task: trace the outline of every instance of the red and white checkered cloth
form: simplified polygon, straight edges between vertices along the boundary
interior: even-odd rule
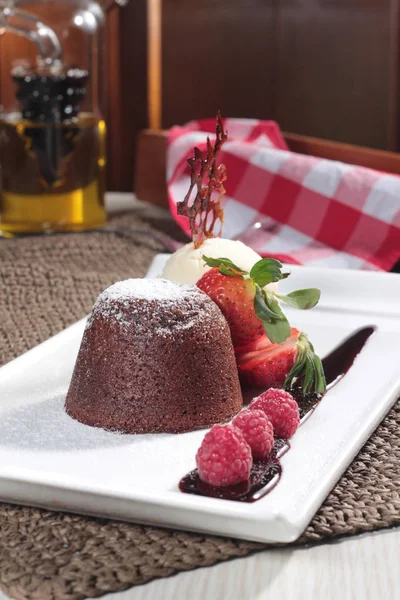
[[[272,255],[286,262],[315,266],[353,268],[372,270],[390,270],[400,257],[400,177],[378,172],[370,169],[293,153],[289,151],[276,123],[241,119],[227,119],[223,122],[228,132],[228,140],[223,147],[219,159],[226,165],[228,178],[225,184],[227,192],[224,200],[225,218],[223,234],[227,238],[238,237],[264,256]],[[184,231],[190,236],[188,219],[177,216],[176,203],[183,199],[189,187],[189,171],[186,160],[193,152],[194,145],[204,150],[207,134],[213,139],[215,135],[215,119],[191,122],[183,127],[172,127],[168,140],[167,179],[171,213]],[[263,226],[240,235],[256,222],[261,222]]]

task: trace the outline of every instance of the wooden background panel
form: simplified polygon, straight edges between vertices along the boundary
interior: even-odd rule
[[[318,6],[314,0],[304,0],[301,9],[284,8],[281,12],[280,45],[280,74],[276,118],[285,130],[325,138],[381,148],[394,148],[393,129],[389,108],[391,96],[394,92],[390,60],[391,48],[390,14],[388,10],[344,10]]]
[[[277,68],[276,57],[277,31],[277,0],[205,0],[199,3],[194,0],[165,0],[163,6],[163,102],[162,125],[166,127],[195,118],[214,116],[219,107],[225,116],[246,117],[266,117],[274,113]]]
[[[192,119],[213,116],[219,107],[225,115],[276,119],[286,131],[392,150],[399,148],[398,123],[399,102],[397,84],[399,64],[399,33],[398,0],[249,0],[207,0],[200,6],[192,0],[165,0],[163,6],[163,102],[162,125],[166,127]]]
[[[319,0],[320,4],[326,5],[339,6],[349,10],[353,8],[371,8],[386,9],[390,4],[390,0]]]
[[[146,0],[131,0],[123,9],[114,8],[109,11],[107,18],[107,68],[108,72],[107,95],[108,153],[108,169],[107,188],[111,190],[126,191],[131,191],[133,183],[133,172],[135,157],[135,143],[138,132],[147,127],[147,33],[146,29],[147,9]]]

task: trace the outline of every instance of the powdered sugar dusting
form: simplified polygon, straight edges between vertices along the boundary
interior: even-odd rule
[[[135,298],[150,301],[155,300],[159,302],[175,302],[189,297],[198,296],[198,291],[194,286],[186,285],[178,285],[170,281],[163,279],[128,279],[114,284],[101,293],[97,302],[103,302]]]
[[[179,330],[189,329],[202,321],[206,313],[213,315],[213,323],[215,327],[221,326],[215,313],[219,311],[214,303],[202,292],[196,286],[178,284],[164,279],[129,279],[114,284],[101,293],[94,306],[92,314],[87,323],[86,329],[90,329],[96,318],[100,317],[111,320],[122,328],[134,326],[137,333],[152,332],[161,335],[168,335]]]

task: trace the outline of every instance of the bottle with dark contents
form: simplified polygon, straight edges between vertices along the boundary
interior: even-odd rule
[[[7,233],[20,233],[54,231],[77,231],[103,226],[105,219],[104,207],[105,145],[106,129],[102,113],[104,67],[102,63],[104,14],[98,4],[84,0],[65,0],[29,1],[21,0],[2,17],[6,24],[2,44],[8,51],[1,54],[0,64],[4,82],[7,73],[7,86],[1,86],[0,127],[0,231]],[[17,29],[24,39],[14,35]]]

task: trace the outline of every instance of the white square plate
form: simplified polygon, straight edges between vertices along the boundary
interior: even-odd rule
[[[184,494],[178,490],[179,479],[194,467],[194,457],[205,431],[176,435],[119,435],[79,424],[64,414],[63,405],[85,323],[84,319],[0,369],[0,498],[6,501],[161,525],[260,541],[291,542],[299,536],[335,483],[394,402],[400,391],[400,275],[390,274],[291,267],[292,276],[281,284],[281,290],[319,286],[322,291],[321,304],[313,310],[304,312],[287,309],[291,322],[308,333],[318,352],[323,356],[359,327],[374,324],[377,329],[344,379],[327,394],[311,417],[300,428],[291,442],[291,449],[282,459],[283,475],[275,489],[259,501],[249,504]],[[158,276],[168,255],[158,255],[152,265],[147,276]]]

